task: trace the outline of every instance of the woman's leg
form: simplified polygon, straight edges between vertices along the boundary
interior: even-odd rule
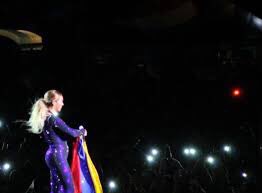
[[[50,170],[50,193],[58,193],[58,188],[60,185],[59,183],[60,179],[59,179],[57,171],[55,162],[54,161],[54,149],[49,148],[47,152],[46,151],[45,160],[47,165]]]
[[[74,191],[74,185],[71,170],[67,160],[67,150],[65,149],[56,149],[55,153],[54,154],[54,161],[57,174],[57,175],[59,178],[59,193],[73,193]]]
[[[62,186],[61,181],[58,175],[56,168],[54,167],[52,170],[52,172],[50,172],[51,182],[50,181],[51,189],[51,193],[59,193],[59,188]]]

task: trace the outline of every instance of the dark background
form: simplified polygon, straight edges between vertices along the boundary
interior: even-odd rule
[[[0,2],[0,29],[22,29],[34,32],[42,36],[44,48],[40,51],[22,52],[14,43],[0,38],[1,54],[1,75],[0,116],[5,125],[1,130],[1,148],[0,161],[11,160],[17,169],[9,177],[1,175],[1,188],[5,191],[14,192],[18,190],[24,193],[32,181],[36,178],[36,189],[41,192],[48,191],[48,170],[44,162],[45,144],[39,136],[28,134],[24,126],[14,121],[28,119],[28,113],[32,103],[50,89],[58,89],[64,94],[65,104],[61,116],[71,127],[77,127],[81,124],[88,128],[87,141],[90,153],[104,184],[109,176],[116,175],[120,167],[125,167],[128,171],[144,154],[135,152],[133,147],[145,150],[153,145],[161,147],[165,144],[170,144],[176,156],[184,165],[188,164],[181,154],[181,148],[187,144],[194,144],[207,152],[220,148],[221,143],[233,143],[237,150],[234,166],[240,170],[244,168],[251,172],[255,180],[258,167],[259,141],[260,102],[261,44],[261,31],[247,19],[248,14],[262,17],[259,5],[252,1],[231,0],[203,0],[187,1],[183,0],[125,1],[58,1],[17,2],[13,1]],[[240,97],[232,97],[231,92],[236,87],[241,88],[243,93]],[[192,6],[181,9],[187,3]]]

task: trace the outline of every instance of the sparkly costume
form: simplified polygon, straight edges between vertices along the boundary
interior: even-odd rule
[[[74,193],[74,186],[71,172],[69,164],[67,160],[69,149],[68,151],[67,139],[68,135],[73,137],[77,137],[84,134],[84,129],[80,130],[74,129],[67,126],[63,120],[53,115],[51,115],[46,119],[43,131],[45,141],[49,144],[49,148],[47,151],[45,156],[45,160],[50,170],[50,175],[51,183],[50,181],[51,189],[51,193]]]

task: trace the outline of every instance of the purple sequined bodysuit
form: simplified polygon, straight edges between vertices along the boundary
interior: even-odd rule
[[[67,160],[68,156],[68,152],[69,152],[67,143],[68,135],[73,137],[77,137],[83,134],[85,129],[79,130],[71,128],[60,118],[53,115],[50,115],[46,120],[43,130],[44,138],[49,146],[45,156],[45,160],[50,170],[50,181],[51,193],[74,193],[74,186],[71,172],[69,164]]]

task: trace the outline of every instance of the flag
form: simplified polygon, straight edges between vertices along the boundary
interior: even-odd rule
[[[98,173],[94,165],[88,152],[88,149],[85,141],[84,138],[77,138],[75,142],[73,144],[73,150],[72,148],[73,153],[72,157],[71,168],[74,184],[74,193],[103,193],[102,186],[99,177]]]

